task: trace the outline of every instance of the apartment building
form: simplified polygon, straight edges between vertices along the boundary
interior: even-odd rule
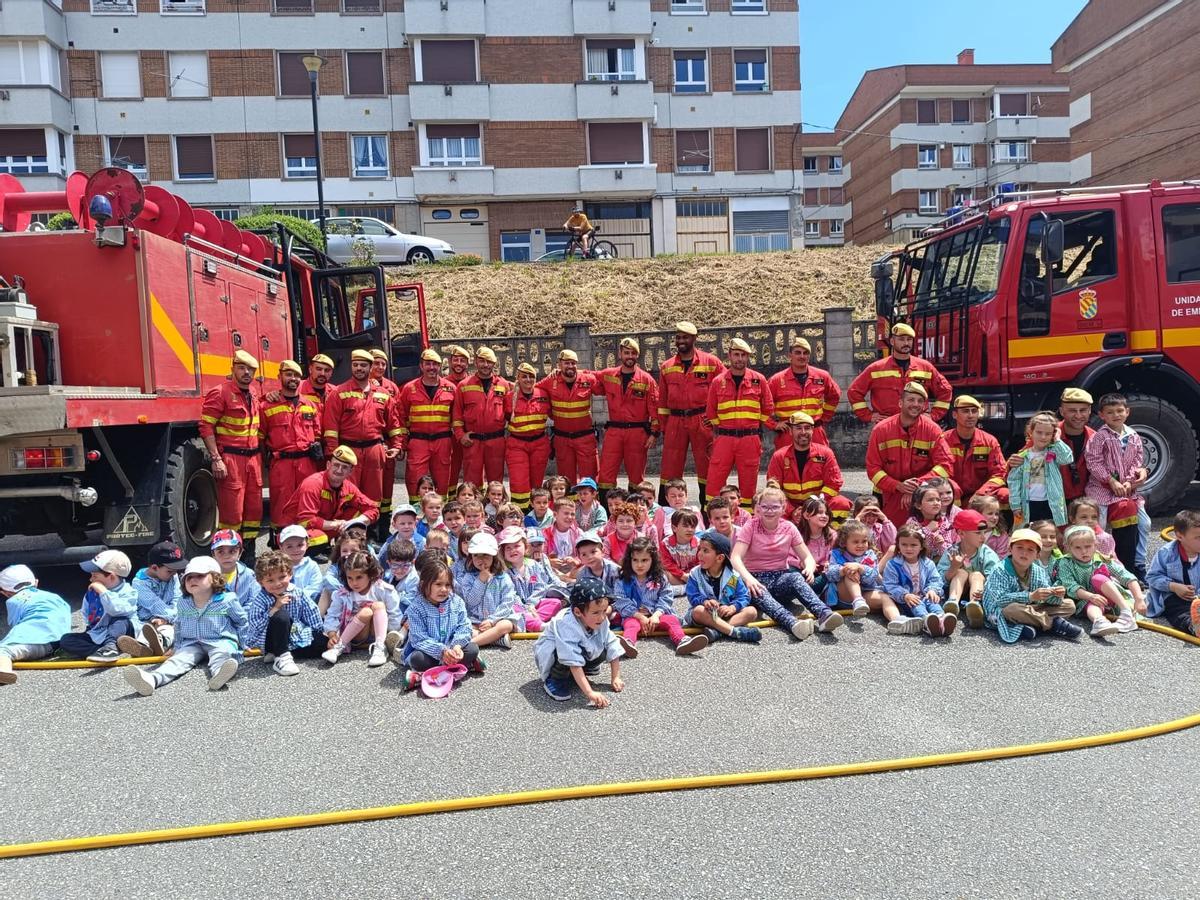
[[[842,246],[845,241],[845,226],[851,215],[851,205],[846,185],[850,177],[851,165],[843,159],[843,151],[835,133],[803,132],[801,138],[803,149],[802,165],[804,190],[802,202],[805,247]]]
[[[782,249],[802,245],[799,49],[797,0],[5,0],[0,11],[0,170],[17,175],[32,189],[61,189],[67,172],[119,164],[228,219],[263,206],[315,219],[316,146],[312,132],[309,78],[301,57],[316,53],[325,60],[318,77],[322,167],[327,214],[368,215],[453,241],[457,249],[493,259],[530,259],[566,243],[560,226],[577,199],[625,256],[672,252]]]
[[[1052,46],[1052,63],[1056,72],[1068,78],[1070,90],[1071,182],[1083,184],[1121,184],[1190,179],[1200,176],[1200,145],[1195,138],[1200,129],[1200,57],[1194,50],[1200,38],[1200,4],[1186,0],[1091,0]]]
[[[987,199],[1002,184],[1014,184],[1017,191],[1068,185],[1070,178],[1068,79],[1048,64],[992,65],[975,63],[973,50],[963,50],[955,65],[905,65],[867,71],[837,122],[844,158],[853,166],[845,188],[853,203],[853,213],[846,226],[846,240],[859,244],[881,241],[909,241],[943,218],[950,209]]]

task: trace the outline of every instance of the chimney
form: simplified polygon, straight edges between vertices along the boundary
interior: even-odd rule
[[[974,65],[975,61],[973,48],[967,48],[960,52],[957,57],[957,65]]]

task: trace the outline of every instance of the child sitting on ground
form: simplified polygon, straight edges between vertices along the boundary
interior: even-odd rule
[[[181,549],[172,542],[160,542],[149,549],[147,556],[148,565],[137,572],[131,582],[138,595],[138,617],[142,623],[140,635],[117,637],[118,651],[132,657],[163,656],[173,644],[174,627],[173,623],[181,591],[177,575],[188,565]]]
[[[501,506],[509,502],[509,494],[502,481],[493,480],[486,483],[485,490],[484,515],[490,525],[495,524],[495,518]]]
[[[445,527],[450,537],[449,547],[451,558],[457,560],[457,538],[465,523],[465,518],[463,514],[461,505],[454,500],[445,505],[442,515],[442,523]]]
[[[796,508],[795,522],[816,564],[813,588],[819,595],[823,593],[826,585],[825,573],[837,534],[831,525],[830,515],[826,501],[821,496],[811,496]]]
[[[349,651],[354,639],[370,625],[374,639],[369,646],[368,668],[383,665],[398,641],[402,618],[398,595],[393,587],[383,580],[381,567],[373,554],[365,551],[358,551],[344,560],[341,567],[344,586],[334,592],[323,625],[328,638],[328,649],[320,656],[332,666],[345,653]],[[389,649],[388,642],[391,632],[397,632]]]
[[[723,535],[732,545],[735,535],[735,527],[733,523],[733,511],[728,500],[722,497],[716,497],[708,501],[706,508],[706,512],[708,523],[708,530]]]
[[[606,534],[602,535],[604,540],[603,551],[605,557],[616,562],[622,559],[629,544],[638,536],[636,524],[640,509],[635,503],[620,502],[612,508]]]
[[[324,576],[317,562],[307,555],[308,545],[308,535],[306,529],[299,525],[288,525],[279,534],[279,549],[292,564],[291,583],[316,603],[320,598]]]
[[[531,510],[523,517],[523,523],[525,527],[547,528],[551,525],[555,517],[550,507],[550,492],[544,488],[534,488],[530,494]]]
[[[479,647],[495,644],[504,648],[511,647],[511,633],[524,631],[524,607],[519,601],[510,579],[505,577],[503,564],[499,558],[499,548],[495,536],[481,532],[472,538],[467,548],[469,560],[461,577],[456,579],[456,586],[465,603],[472,628],[472,641]]]
[[[582,531],[576,524],[576,507],[574,502],[565,498],[554,501],[554,524],[544,530],[546,541],[546,552],[551,564],[560,577],[568,577],[573,570],[579,566],[579,560],[575,554],[575,546]]]
[[[258,589],[258,585],[252,570],[240,561],[243,548],[243,542],[238,532],[228,529],[223,529],[214,533],[211,544],[212,557],[216,559],[221,568],[221,575],[225,580],[226,590],[232,591],[237,595],[239,603],[244,606]],[[365,524],[362,538],[365,540]]]
[[[561,475],[553,475],[547,477],[544,482],[543,487],[550,492],[550,501],[549,505],[552,510],[558,501],[567,497],[570,485],[567,479]]]
[[[946,584],[945,612],[959,616],[963,612],[970,628],[981,628],[984,623],[982,599],[987,576],[1000,564],[1000,560],[987,544],[987,523],[983,514],[973,509],[959,510],[953,522],[958,539],[957,543],[949,547],[938,562],[938,570]]]
[[[757,610],[750,603],[749,593],[728,562],[733,547],[729,538],[713,529],[701,533],[697,554],[698,563],[689,573],[686,590],[689,609],[684,618],[684,626],[701,626],[710,643],[722,636],[741,642],[758,643],[762,638],[761,630],[749,624],[756,620]]]
[[[19,564],[10,566],[0,571],[0,597],[5,603],[8,631],[0,641],[0,685],[16,683],[17,678],[12,665],[14,661],[37,660],[51,655],[58,646],[61,636],[71,629],[71,608],[61,596],[40,589],[35,574],[27,567]]]
[[[598,495],[597,484],[593,478],[586,477],[581,479],[574,487],[574,492],[577,498],[575,519],[578,526],[585,531],[593,530],[598,531],[606,525],[608,520],[608,515],[605,509],[597,500]]]
[[[246,647],[263,649],[265,662],[270,662],[275,673],[282,676],[294,676],[300,674],[294,658],[317,658],[328,648],[323,631],[323,620],[312,597],[293,582],[293,561],[281,551],[269,551],[256,559],[255,572],[260,588],[247,606]]]
[[[728,502],[733,516],[733,523],[735,528],[739,528],[751,519],[751,511],[742,505],[739,488],[733,484],[728,484],[720,489],[719,496]]]
[[[942,514],[943,504],[937,486],[928,482],[917,487],[912,496],[910,517],[905,524],[919,529],[923,535],[928,554],[934,560],[939,559],[948,547],[954,542],[955,537],[952,523]]]
[[[1174,539],[1158,550],[1149,568],[1147,579],[1149,589],[1147,615],[1166,617],[1171,627],[1200,637],[1200,600],[1196,591],[1200,584],[1200,510],[1181,510],[1174,518]]]
[[[607,596],[615,596],[616,584],[620,576],[620,566],[611,560],[604,558],[601,539],[596,532],[584,532],[578,536],[574,550],[575,556],[579,561],[578,566],[571,572],[568,580],[575,581],[599,580]]]
[[[1059,536],[1058,529],[1051,520],[1037,520],[1029,525],[1029,529],[1037,533],[1041,541],[1041,547],[1038,557],[1039,563],[1046,568],[1047,573],[1053,581],[1053,568],[1055,561],[1063,555],[1058,545]]]
[[[328,610],[334,592],[345,586],[343,568],[345,561],[356,552],[368,552],[366,540],[344,532],[335,539],[331,548],[331,562],[324,572],[318,606],[323,616]]]
[[[436,558],[424,558],[418,570],[419,582],[418,596],[409,609],[409,637],[403,652],[403,662],[407,669],[404,686],[405,691],[414,689],[420,684],[422,672],[439,665],[462,665],[469,671],[482,673],[487,666],[478,657],[479,649],[471,640],[471,628],[464,600],[454,593],[454,583],[450,568],[444,561]]]
[[[524,515],[519,507],[515,503],[508,502],[501,505],[494,518],[494,525],[496,533],[510,527],[523,528]]]
[[[1083,525],[1092,529],[1095,536],[1096,551],[1108,561],[1115,557],[1116,548],[1115,541],[1112,535],[1102,529],[1100,524],[1102,516],[1099,504],[1089,497],[1084,496],[1073,499],[1068,507],[1068,519],[1069,525]]]
[[[59,638],[60,650],[67,656],[84,657],[93,662],[113,662],[121,656],[116,641],[119,636],[137,634],[142,624],[137,616],[137,592],[126,580],[132,568],[129,558],[122,551],[106,550],[80,565],[83,570],[89,573],[89,586],[84,597],[81,610],[84,622],[84,631],[80,633],[65,633]]]
[[[863,523],[868,529],[870,543],[883,565],[885,554],[891,555],[894,550],[897,528],[883,512],[872,494],[861,494],[856,498],[853,508],[853,518]]]
[[[708,638],[703,635],[686,636],[679,620],[674,613],[673,594],[665,576],[656,547],[649,539],[639,537],[631,543],[622,561],[620,575],[613,598],[615,610],[619,617],[623,633],[619,640],[627,658],[633,659],[637,656],[636,643],[641,632],[652,635],[661,624],[679,656],[691,654],[708,646]],[[677,514],[691,511],[679,510]]]
[[[241,645],[242,633],[248,622],[246,613],[235,593],[228,589],[228,581],[219,562],[211,557],[197,557],[189,562],[183,573],[183,582],[176,623],[175,645],[171,657],[151,671],[132,666],[124,667],[123,674],[128,684],[141,696],[150,696],[159,687],[176,679],[197,666],[206,663],[209,676],[207,687],[211,691],[220,690],[236,673],[242,659]]]
[[[417,526],[418,514],[416,508],[406,503],[398,505],[392,513],[391,522],[391,532],[380,547],[377,553],[377,558],[382,568],[386,566],[386,558],[387,550],[391,543],[397,540],[406,540],[412,542],[418,554],[424,547],[426,539],[417,533]]]
[[[473,482],[467,481],[463,481],[458,484],[454,490],[454,499],[462,505],[469,501],[480,501],[482,506],[479,490]]]
[[[453,576],[456,582],[462,577],[470,561],[467,549],[475,536],[482,532],[469,527],[464,527],[459,533],[455,542],[456,551],[455,560],[451,567]]]
[[[982,495],[977,493],[969,501],[968,508],[978,512],[985,517],[986,529],[986,545],[993,550],[999,560],[1007,559],[1009,546],[1009,537],[1001,511],[1001,506],[998,498],[992,495]]]
[[[884,573],[884,587],[898,608],[905,613],[905,618],[888,622],[888,632],[894,634],[920,633],[922,623],[925,632],[934,637],[951,636],[957,624],[957,616],[945,612],[941,604],[944,593],[944,583],[934,563],[929,559],[924,532],[919,526],[907,524],[898,529],[896,556],[888,563]],[[916,629],[911,626],[913,621],[920,623]]]
[[[511,527],[501,532],[497,539],[506,576],[510,581],[515,594],[525,611],[524,626],[528,632],[537,632],[562,609],[567,592],[563,583],[545,562],[538,562],[528,557],[526,532],[522,529]]]
[[[462,503],[462,507],[464,519],[464,527],[469,528],[477,532],[494,533],[492,528],[486,524],[483,504],[476,500],[470,500]]]
[[[697,528],[699,524],[700,509],[694,507],[689,507],[687,503],[687,484],[681,479],[671,479],[665,483],[663,492],[667,505],[658,508],[651,519],[662,542],[672,534],[674,512],[686,508],[692,509],[697,514]]]
[[[881,611],[890,601],[883,589],[882,578],[878,569],[879,553],[870,546],[870,528],[856,519],[848,519],[837,532],[835,545],[830,554],[826,572],[825,598],[827,605],[834,609],[850,609],[854,617],[861,618],[872,610]]]
[[[697,563],[698,542],[696,535],[699,518],[695,511],[684,506],[673,511],[670,516],[671,534],[659,544],[659,552],[668,584],[681,588],[674,592],[681,595],[690,571]]]
[[[1075,639],[1082,635],[1083,629],[1068,620],[1075,610],[1074,602],[1066,598],[1064,587],[1051,585],[1049,573],[1037,559],[1044,541],[1032,528],[1015,529],[1010,538],[1010,556],[987,577],[983,602],[987,622],[995,628],[1005,643],[1035,639],[1039,632],[1049,632],[1062,638]]]
[[[552,619],[535,643],[533,655],[547,695],[557,701],[570,701],[575,686],[579,688],[592,706],[598,709],[608,707],[610,700],[593,689],[588,676],[596,674],[605,660],[610,664],[612,690],[620,693],[624,688],[619,659],[625,652],[608,626],[609,599],[598,582],[581,582],[571,588],[570,608],[563,610]]]
[[[629,492],[619,487],[609,488],[606,493],[604,501],[608,516],[608,520],[605,526],[598,530],[602,537],[607,537],[613,529],[616,509],[628,501]]]
[[[1068,527],[1064,535],[1065,554],[1057,560],[1054,571],[1054,581],[1066,589],[1066,596],[1083,608],[1091,624],[1091,637],[1103,637],[1116,633],[1128,633],[1138,630],[1133,604],[1142,598],[1141,587],[1136,578],[1117,560],[1105,561],[1097,551],[1094,531],[1087,524]],[[1111,610],[1119,613],[1117,622],[1109,622],[1104,614]]]
[[[439,552],[449,563],[453,564],[453,558],[450,552],[452,545],[452,539],[448,530],[443,525],[430,530],[426,537],[426,542],[425,551],[434,550]]]

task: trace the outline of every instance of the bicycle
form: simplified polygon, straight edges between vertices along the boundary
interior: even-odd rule
[[[564,259],[572,258],[597,260],[602,259],[617,259],[618,251],[612,242],[605,240],[595,240],[599,230],[599,226],[593,226],[592,237],[588,254],[583,253],[582,235],[574,230],[564,252]]]

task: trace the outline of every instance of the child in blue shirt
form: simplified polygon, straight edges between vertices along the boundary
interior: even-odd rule
[[[121,656],[116,641],[120,635],[133,635],[140,630],[141,624],[137,614],[137,591],[126,580],[133,568],[127,555],[118,550],[104,550],[93,559],[79,564],[90,576],[89,586],[83,600],[82,608],[85,630],[81,633],[65,633],[59,639],[61,652],[74,657],[85,657],[92,662],[113,662]]]
[[[472,631],[464,600],[454,593],[454,584],[449,565],[441,559],[431,558],[423,562],[419,572],[419,593],[409,608],[409,637],[404,649],[403,661],[407,668],[404,690],[412,690],[420,684],[422,672],[439,665],[463,665],[470,671],[481,673],[487,668],[478,656],[479,648],[471,641]]]
[[[415,507],[406,503],[396,507],[392,515],[391,524],[391,532],[379,549],[377,557],[381,567],[386,569],[386,553],[390,544],[397,540],[407,540],[413,543],[418,554],[425,548],[425,537],[417,532],[418,513]]]
[[[584,531],[575,540],[575,556],[580,562],[579,566],[573,571],[575,583],[593,580],[600,582],[606,596],[615,596],[617,582],[621,574],[619,564],[604,558],[602,540],[596,531]]]
[[[61,596],[39,589],[37,579],[29,568],[23,565],[12,565],[0,572],[0,598],[4,599],[9,630],[0,641],[0,685],[16,683],[17,677],[11,664],[15,661],[40,659],[50,655],[57,648],[60,637],[71,628],[71,608]]]
[[[710,640],[703,634],[686,636],[673,607],[673,592],[664,572],[655,542],[651,538],[637,537],[630,542],[623,559],[613,601],[616,612],[620,616],[623,635],[618,639],[629,660],[637,657],[636,644],[640,632],[652,634],[661,626],[666,632],[678,655],[689,655],[707,647]]]
[[[883,585],[897,609],[908,614],[888,622],[888,633],[909,634],[920,633],[922,629],[932,636],[950,636],[957,625],[957,616],[944,612],[941,603],[944,592],[944,581],[927,554],[925,535],[919,526],[906,524],[897,531],[897,552],[884,569]],[[918,623],[916,628],[911,627],[913,622]]]
[[[511,647],[511,633],[524,630],[524,608],[518,598],[511,581],[505,574],[496,537],[482,531],[472,538],[467,548],[467,562],[463,575],[456,582],[458,592],[464,600],[472,627],[472,641],[481,647],[493,644],[506,648]]]
[[[1174,629],[1200,636],[1200,540],[1200,510],[1182,510],[1176,516],[1174,522],[1174,539],[1159,549],[1152,561],[1147,572],[1148,593],[1147,602],[1147,614],[1151,616],[1163,616]]]
[[[611,701],[593,688],[588,676],[596,674],[606,660],[610,665],[612,691],[620,693],[625,685],[620,673],[620,659],[626,652],[608,626],[609,599],[598,580],[590,580],[575,584],[571,591],[570,607],[559,612],[548,624],[535,643],[533,655],[546,692],[555,701],[569,701],[576,686],[588,700],[588,705],[598,709],[606,708]]]
[[[279,533],[279,549],[291,563],[291,584],[315,603],[319,600],[323,585],[323,574],[317,562],[307,555],[308,545],[308,532],[302,525],[288,525]]]
[[[855,617],[866,616],[872,609],[881,610],[887,597],[878,568],[879,555],[871,546],[871,531],[867,525],[855,519],[848,519],[838,531],[826,568],[825,601],[833,609],[849,607]]]
[[[432,483],[430,488],[424,492],[418,494],[421,516],[416,526],[416,534],[422,538],[427,537],[429,530],[442,524],[443,497],[432,487]]]
[[[293,676],[299,674],[294,658],[317,658],[328,648],[322,617],[312,596],[294,584],[292,560],[281,551],[269,551],[256,559],[255,572],[260,588],[247,606],[246,646],[264,650],[264,661],[272,664],[274,673],[284,676]]]
[[[698,564],[690,570],[685,587],[685,594],[690,606],[683,620],[685,626],[697,625],[704,628],[706,637],[712,642],[722,635],[738,641],[756,643],[762,639],[761,630],[748,624],[755,620],[758,611],[750,604],[750,597],[745,585],[727,562],[732,549],[729,538],[714,530],[700,532],[697,553]]]
[[[147,559],[148,565],[137,572],[131,582],[138,594],[138,617],[143,622],[140,635],[117,637],[117,646],[121,652],[135,658],[164,655],[173,644],[174,622],[181,591],[177,574],[186,567],[187,562],[180,548],[171,541],[159,543],[150,548]]]
[[[534,528],[542,530],[551,526],[554,520],[554,514],[550,507],[551,496],[550,491],[544,488],[534,488],[530,494],[530,511],[524,515],[523,525],[527,528]]]
[[[226,589],[236,594],[239,602],[243,607],[258,590],[258,584],[251,569],[240,561],[242,550],[242,540],[238,532],[228,529],[222,529],[214,533],[211,544],[212,557],[216,559],[221,568],[221,574],[225,581]]]

